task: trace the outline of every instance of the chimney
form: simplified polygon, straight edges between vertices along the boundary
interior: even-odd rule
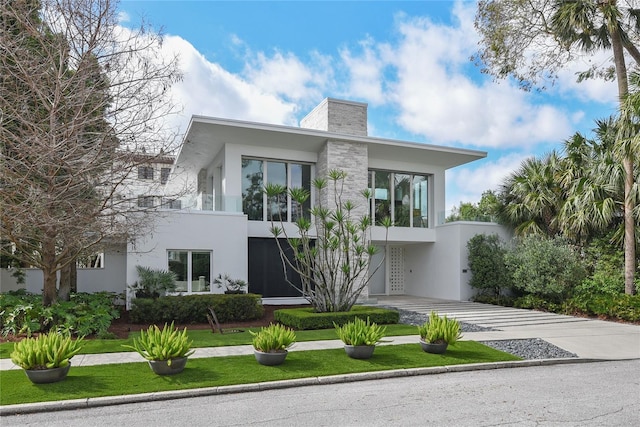
[[[367,136],[367,104],[363,103],[336,99],[332,98],[326,98],[306,116],[300,121],[300,127],[325,131],[360,136]]]

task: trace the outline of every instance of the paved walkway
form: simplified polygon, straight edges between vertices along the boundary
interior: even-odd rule
[[[463,339],[479,341],[540,338],[558,347],[576,354],[581,358],[610,360],[615,359],[640,359],[640,326],[592,319],[470,302],[460,302],[405,296],[386,296],[377,298],[377,304],[393,306],[397,308],[427,314],[434,310],[440,314],[455,318],[461,321],[495,329],[495,331],[465,333]]]
[[[427,314],[432,310],[464,322],[497,329],[493,331],[465,333],[463,339],[477,341],[540,338],[570,352],[577,354],[579,358],[608,360],[617,359],[633,359],[640,358],[640,326],[568,316],[468,302],[458,302],[406,296],[377,297],[377,304],[393,306],[397,308]],[[73,366],[82,366],[145,361],[137,352],[122,352],[119,353],[76,355],[73,359]],[[222,347],[197,348],[191,358],[200,358],[234,355],[253,355],[252,345]],[[318,341],[296,343],[290,351],[342,348],[343,344],[338,340]],[[412,343],[417,342],[417,335],[411,336],[387,337],[385,345]],[[8,359],[0,359],[0,370],[20,369]]]

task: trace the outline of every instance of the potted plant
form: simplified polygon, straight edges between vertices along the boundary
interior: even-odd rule
[[[162,330],[156,325],[151,325],[146,332],[141,330],[140,337],[133,340],[133,345],[124,345],[124,347],[130,348],[136,351],[147,360],[153,372],[159,375],[170,375],[179,373],[183,371],[186,365],[187,359],[194,351],[190,349],[194,341],[189,341],[186,328],[181,332],[177,330],[173,322],[168,326],[165,324]]]
[[[80,351],[82,347],[82,338],[73,340],[69,334],[60,334],[56,332],[50,332],[45,334],[41,334],[35,338],[26,338],[14,344],[14,349],[10,356],[13,363],[24,369],[27,376],[32,382],[37,384],[57,382],[66,378],[70,368],[70,359]]]
[[[440,354],[444,353],[449,345],[453,345],[462,337],[460,323],[455,319],[449,319],[446,315],[442,317],[438,316],[437,312],[433,311],[429,315],[429,320],[422,325],[418,325],[418,332],[420,336],[420,344],[425,352]]]
[[[386,327],[379,326],[375,323],[371,323],[369,318],[365,321],[357,317],[352,321],[348,322],[341,326],[333,323],[337,334],[344,344],[345,351],[349,357],[357,359],[367,359],[371,357],[375,349],[375,345],[380,342],[386,331]]]
[[[282,364],[286,358],[290,346],[294,344],[296,340],[296,336],[293,330],[282,325],[278,324],[271,324],[267,327],[263,327],[257,332],[249,331],[253,336],[252,342],[254,349],[254,354],[257,361],[262,365],[273,366]]]
[[[242,294],[246,292],[248,285],[244,280],[237,279],[233,279],[227,274],[218,274],[217,278],[214,279],[214,283],[216,284],[218,288],[225,288],[224,294]]]
[[[136,298],[151,298],[156,299],[164,295],[168,292],[172,292],[176,290],[176,274],[170,271],[159,269],[151,269],[151,268],[138,265],[136,268],[139,280],[132,286],[128,287],[135,293]]]

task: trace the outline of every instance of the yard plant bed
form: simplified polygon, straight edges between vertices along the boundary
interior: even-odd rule
[[[380,346],[370,360],[355,360],[346,356],[343,349],[304,351],[291,351],[285,364],[275,367],[262,366],[255,362],[254,355],[191,359],[181,374],[169,377],[159,377],[151,372],[146,363],[135,363],[74,367],[65,381],[44,386],[32,385],[21,370],[4,371],[0,379],[0,404],[4,405],[144,393],[252,383],[363,372],[488,362],[520,360],[515,356],[492,349],[476,342],[467,341],[457,343],[444,355],[429,355],[423,352],[418,344]]]

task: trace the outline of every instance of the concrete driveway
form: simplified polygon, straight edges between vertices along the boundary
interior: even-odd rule
[[[460,302],[409,296],[385,296],[376,298],[378,305],[392,306],[401,309],[427,314],[434,310],[440,314],[455,318],[461,321],[495,329],[492,331],[464,333],[464,339],[478,341],[503,340],[539,338],[570,352],[577,354],[579,358],[609,360],[640,359],[640,326],[628,324],[514,308],[497,306],[472,302]]]

